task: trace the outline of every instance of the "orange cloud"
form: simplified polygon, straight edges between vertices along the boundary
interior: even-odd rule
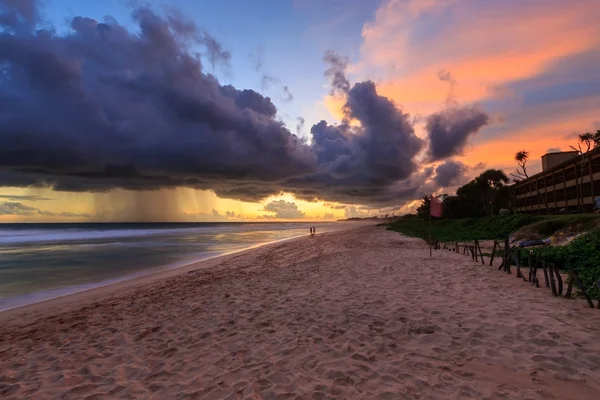
[[[569,145],[576,145],[576,135],[586,130],[597,129],[590,125],[597,116],[597,104],[600,104],[600,96],[588,98],[588,99],[557,103],[549,107],[543,107],[532,112],[539,115],[534,124],[529,124],[516,128],[500,126],[498,134],[491,138],[483,136],[476,139],[471,147],[471,151],[458,159],[463,162],[471,165],[481,162],[485,162],[487,166],[511,170],[515,164],[513,159],[516,152],[526,148],[530,153],[530,171],[534,173],[541,170],[540,157],[545,154],[549,148],[559,148],[564,151],[569,150]],[[560,111],[564,114],[560,117],[556,117]],[[545,113],[548,117],[544,118]]]
[[[557,102],[537,107],[524,102],[522,89],[516,82],[543,76],[557,63],[570,57],[591,51],[600,51],[600,24],[596,23],[600,11],[600,0],[573,0],[567,5],[561,0],[484,1],[466,0],[387,0],[378,10],[373,21],[365,25],[363,33],[362,59],[352,67],[352,71],[366,75],[386,75],[378,88],[380,93],[392,99],[410,113],[424,115],[439,111],[451,97],[461,102],[482,102],[510,96],[511,101],[494,108],[495,117],[499,115],[508,123],[487,127],[474,139],[467,154],[459,159],[469,164],[485,161],[489,167],[512,166],[513,153],[520,148],[530,149],[533,165],[550,146],[568,149],[567,133],[591,128],[590,123],[598,120],[597,109],[600,98],[575,98],[565,104]],[[551,81],[535,82],[538,86],[570,83],[580,78],[567,72],[552,75]],[[443,82],[439,76],[440,71],[450,72]]]
[[[381,85],[381,92],[412,110],[420,113],[431,112],[445,100],[449,89],[447,83],[439,81],[438,70],[448,70],[458,82],[455,94],[461,102],[479,100],[494,94],[491,88],[513,81],[532,77],[544,71],[550,63],[563,57],[579,53],[600,46],[600,27],[593,16],[600,15],[600,2],[595,0],[573,1],[566,8],[564,3],[551,0],[543,3],[531,1],[515,2],[511,5],[510,1],[488,2],[462,1],[420,1],[390,0],[379,9],[373,22],[366,25],[363,31],[364,43],[362,49],[363,58],[359,65],[363,71],[381,70],[393,66],[386,83]]]

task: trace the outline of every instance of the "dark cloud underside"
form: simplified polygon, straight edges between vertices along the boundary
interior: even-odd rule
[[[326,73],[336,94],[345,97],[344,122],[332,125],[322,120],[309,130],[313,140],[309,145],[283,126],[272,100],[253,90],[240,90],[230,85],[221,85],[204,65],[228,64],[232,56],[213,37],[177,13],[161,14],[144,7],[134,9],[132,15],[139,28],[135,34],[108,17],[105,23],[82,17],[72,18],[70,31],[63,36],[43,27],[35,1],[0,0],[0,186],[45,187],[61,191],[101,192],[116,188],[139,190],[180,187],[214,190],[219,197],[255,201],[286,191],[311,202],[316,199],[349,204],[397,204],[431,189],[432,168],[419,172],[414,159],[427,145],[415,135],[412,118],[391,100],[378,94],[376,85],[370,81],[351,84],[345,73],[349,61],[333,52],[325,53]],[[487,123],[487,115],[473,107],[441,111],[427,118],[430,159],[440,160],[462,152],[468,137]],[[294,95],[284,86],[282,101],[291,101]],[[302,131],[304,119],[298,118],[297,133]]]

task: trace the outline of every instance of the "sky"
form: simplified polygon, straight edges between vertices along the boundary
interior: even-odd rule
[[[152,1],[0,0],[0,222],[159,221],[283,221],[322,220],[411,212],[425,194],[450,193],[489,167],[514,172],[514,152],[525,149],[530,152],[529,172],[540,171],[540,157],[550,149],[567,150],[581,132],[600,130],[600,2],[593,0],[257,0],[252,2],[193,0]]]

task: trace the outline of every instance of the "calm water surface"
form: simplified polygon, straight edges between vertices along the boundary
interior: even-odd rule
[[[170,268],[184,265],[200,260],[240,250],[261,244],[308,234],[309,226],[317,226],[317,233],[348,228],[348,223],[154,223],[133,224],[0,224],[0,310],[6,309],[95,287],[153,272],[161,268]]]

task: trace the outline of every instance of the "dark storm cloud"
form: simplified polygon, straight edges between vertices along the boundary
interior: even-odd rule
[[[133,17],[139,26],[140,33],[135,35],[113,21],[102,23],[78,16],[72,20],[70,33],[62,37],[43,29],[0,33],[0,61],[3,73],[0,118],[0,176],[2,185],[52,187],[58,190],[102,191],[117,187],[139,190],[177,186],[210,188],[213,181],[234,180],[277,181],[290,176],[309,173],[316,168],[314,157],[302,142],[274,118],[277,111],[271,100],[251,90],[238,90],[228,85],[223,87],[212,75],[204,73],[201,61],[189,50],[190,46],[205,45],[213,60],[227,60],[228,56],[211,38],[193,25],[174,16],[163,17],[146,8],[133,11]],[[10,12],[21,13],[20,9],[12,7]]]
[[[461,162],[453,160],[447,160],[443,163],[438,165],[435,170],[435,175],[434,179],[438,186],[443,188],[460,183],[459,180],[464,178],[464,174],[470,169],[466,165]]]
[[[35,3],[2,0],[0,38],[0,186],[37,187],[65,191],[101,192],[117,188],[139,191],[163,188],[184,187],[213,190],[219,197],[255,201],[288,191],[307,201],[322,200],[350,204],[390,205],[413,199],[431,190],[433,169],[418,170],[414,159],[426,144],[415,135],[412,118],[391,100],[378,94],[376,86],[371,80],[351,85],[345,73],[349,61],[329,50],[324,58],[328,65],[327,74],[336,93],[345,97],[344,120],[339,124],[317,123],[309,130],[313,140],[308,144],[284,126],[271,99],[253,90],[240,90],[230,85],[221,85],[214,76],[206,72],[201,57],[195,54],[202,45],[209,63],[228,63],[231,57],[211,36],[176,13],[161,15],[148,8],[137,8],[132,15],[139,27],[135,34],[108,17],[104,23],[81,17],[72,18],[70,32],[64,35],[41,27]],[[460,152],[467,137],[487,122],[487,116],[473,108],[445,110],[429,117],[428,124],[431,140],[430,152],[436,160]],[[298,119],[298,133],[302,130],[304,119]]]
[[[416,136],[409,115],[405,113],[389,99],[378,94],[375,84],[370,81],[356,83],[346,94],[345,119],[340,125],[331,125],[324,121],[315,124],[311,129],[312,140],[311,147],[319,164],[319,173],[299,178],[294,178],[285,182],[296,188],[295,194],[304,200],[324,199],[344,203],[354,201],[362,203],[399,200],[395,196],[399,194],[391,189],[396,182],[409,178],[417,169],[414,158],[423,146],[423,142]],[[331,74],[332,86],[348,80],[344,75]],[[357,120],[361,126],[350,126],[349,120]]]
[[[0,0],[0,26],[4,26],[10,29],[27,29],[32,27],[39,21],[39,17],[37,0]]]
[[[487,124],[489,120],[489,116],[475,106],[462,106],[449,108],[433,114],[426,118],[426,128],[429,140],[429,146],[428,153],[431,161],[435,161],[462,154],[470,136],[478,132],[481,128]]]

